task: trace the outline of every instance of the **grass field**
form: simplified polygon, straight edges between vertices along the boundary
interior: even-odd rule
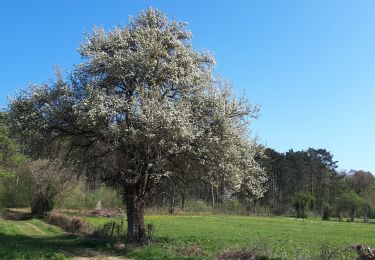
[[[278,217],[257,217],[218,215],[206,216],[181,216],[159,215],[157,216],[148,216],[145,221],[156,226],[155,236],[156,244],[146,249],[129,251],[125,255],[142,259],[154,254],[160,254],[160,258],[172,257],[181,248],[192,246],[199,246],[211,257],[226,249],[257,246],[267,251],[269,255],[287,258],[295,258],[299,256],[316,256],[324,253],[337,252],[337,260],[347,256],[351,258],[355,256],[348,248],[352,243],[362,243],[375,247],[375,225],[371,224],[328,221],[324,222],[317,219],[309,219],[303,220],[294,218]],[[88,218],[86,220],[98,226],[109,222],[108,218]],[[117,217],[117,221],[122,220]]]
[[[268,217],[229,216],[225,215],[190,216],[153,215],[146,218],[146,222],[153,223],[156,227],[153,245],[145,247],[130,247],[118,252],[116,256],[137,259],[212,259],[223,250],[248,247],[253,249],[260,254],[265,254],[275,258],[292,259],[303,256],[314,256],[321,259],[321,255],[335,253],[335,259],[355,259],[355,254],[348,249],[348,245],[355,243],[363,243],[375,247],[375,225],[371,224],[339,222],[331,221],[326,222],[312,219],[302,220],[293,218],[279,217],[272,218]],[[111,241],[79,238],[68,234],[58,228],[47,224],[40,220],[34,219],[19,221],[13,221],[0,219],[0,259],[61,259],[88,256],[89,250],[96,250],[112,256],[114,252],[109,249]],[[123,218],[99,218],[85,217],[85,220],[97,226],[101,226],[110,221],[121,221]],[[197,252],[202,257],[194,256]]]

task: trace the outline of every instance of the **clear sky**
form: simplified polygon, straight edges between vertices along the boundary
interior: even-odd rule
[[[171,18],[188,22],[194,36],[193,43],[196,49],[211,51],[217,58],[216,72],[232,82],[237,92],[246,96],[262,106],[261,117],[251,127],[264,144],[281,152],[291,149],[325,148],[333,153],[341,169],[363,169],[375,172],[375,119],[375,1],[316,1],[246,1],[220,1],[188,0],[184,1],[102,0],[27,1],[9,0],[0,2],[0,105],[6,106],[6,97],[14,95],[16,90],[31,83],[43,83],[53,76],[53,65],[60,65],[66,72],[81,60],[76,51],[81,40],[83,32],[90,32],[94,24],[110,29],[117,25],[126,25],[130,14],[134,16],[141,10],[151,6],[166,12]]]

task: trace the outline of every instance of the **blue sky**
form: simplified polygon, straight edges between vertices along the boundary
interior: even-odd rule
[[[245,95],[254,102],[262,106],[261,116],[252,126],[253,132],[259,136],[262,143],[281,152],[291,149],[326,148],[333,153],[341,169],[363,169],[375,172],[375,161],[373,150],[375,146],[375,14],[375,1],[227,1],[144,1],[140,0],[104,1],[95,0],[89,1],[25,1],[2,1],[0,5],[0,106],[6,106],[6,97],[14,95],[16,90],[31,83],[43,83],[53,76],[53,65],[60,65],[66,72],[81,60],[76,51],[84,32],[90,32],[94,24],[110,29],[117,25],[126,25],[129,15],[135,16],[141,10],[151,6],[166,12],[170,18],[188,22],[194,36],[193,43],[196,49],[210,51],[216,56],[217,62],[216,72],[232,82],[237,92]]]

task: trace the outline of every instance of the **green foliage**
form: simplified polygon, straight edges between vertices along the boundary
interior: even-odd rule
[[[324,149],[315,149],[309,148],[308,150],[296,151],[291,150],[285,153],[279,153],[270,148],[265,151],[266,157],[260,159],[267,172],[268,178],[268,190],[260,201],[261,206],[267,208],[271,213],[280,215],[287,214],[291,206],[296,210],[297,216],[303,217],[309,213],[312,215],[322,215],[322,218],[326,220],[334,213],[339,217],[344,216],[349,216],[352,220],[357,216],[363,217],[365,221],[370,217],[375,217],[375,178],[370,172],[362,171],[356,171],[352,176],[344,172],[336,172],[336,166],[337,162],[333,160],[333,155],[328,151]],[[313,200],[310,200],[308,193],[313,196]]]
[[[7,169],[1,168],[0,169],[0,178],[13,178],[15,177],[15,173],[12,171]]]
[[[29,192],[28,193],[29,186],[28,185],[20,184],[18,186],[13,183],[7,182],[9,183],[4,183],[4,186],[2,194],[0,194],[0,208],[29,207],[30,207],[30,201]],[[1,190],[1,186],[0,184],[0,188]]]
[[[294,197],[298,193],[311,193],[314,197],[314,202],[309,209],[317,214],[321,214],[323,204],[332,200],[338,194],[335,190],[337,181],[342,177],[335,171],[336,163],[333,159],[333,155],[328,151],[324,149],[317,149],[309,148],[308,150],[296,151],[291,150],[285,153],[279,153],[270,148],[266,150],[266,157],[261,159],[268,176],[268,189],[262,202],[267,207],[274,213],[279,214],[286,214],[293,205],[295,201],[289,199]]]
[[[13,172],[5,176],[0,177],[0,208],[21,207],[30,207],[30,186],[28,181],[17,173],[17,175]]]
[[[58,208],[73,209],[93,209],[97,205],[98,201],[101,201],[102,207],[111,209],[116,208],[122,208],[123,206],[122,200],[120,195],[113,189],[102,184],[93,189],[89,190],[85,181],[84,180],[80,180],[76,182],[75,187],[66,195],[56,202]]]
[[[30,205],[33,214],[43,215],[47,212],[53,209],[56,199],[69,191],[71,184],[72,175],[73,173],[71,169],[67,167],[59,160],[37,159],[39,160],[28,161],[20,171],[21,176],[28,182],[30,193]]]
[[[6,114],[0,111],[0,208],[5,207],[23,207],[29,205],[28,191],[29,193],[28,187],[22,178],[21,179],[18,173],[19,168],[26,161],[26,157],[18,152],[18,146],[12,138],[8,127],[5,121]]]
[[[306,216],[306,210],[309,204],[310,204],[314,201],[314,197],[312,194],[303,192],[298,192],[300,193],[296,193],[293,199],[293,203],[294,207],[295,208],[297,213],[297,217],[301,218],[305,218]]]
[[[235,199],[233,200],[229,200],[225,201],[221,204],[218,205],[219,210],[220,210],[226,213],[233,214],[238,214],[242,212],[244,208],[242,204],[241,204],[239,200]]]
[[[351,221],[353,221],[356,216],[356,214],[357,210],[363,206],[364,202],[363,198],[362,198],[356,193],[352,190],[347,190],[341,194],[336,203],[336,207],[337,213],[341,219],[341,213],[347,213],[350,217]]]
[[[195,212],[212,212],[212,207],[206,202],[202,200],[190,200],[188,201],[187,202],[185,208],[186,211]]]

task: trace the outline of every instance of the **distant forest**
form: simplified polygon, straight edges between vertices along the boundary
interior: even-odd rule
[[[192,184],[181,182],[177,179],[168,182],[154,195],[160,207],[170,203],[171,208],[185,208],[187,200],[203,200],[212,207],[223,208],[240,208],[245,212],[256,214],[283,215],[293,215],[304,218],[309,215],[320,216],[327,221],[331,216],[340,219],[345,218],[349,221],[361,216],[366,222],[370,218],[375,218],[375,177],[369,172],[358,170],[337,172],[337,163],[330,152],[324,149],[316,149],[310,148],[306,150],[298,151],[291,150],[285,153],[280,153],[268,147],[257,159],[265,169],[268,179],[266,183],[266,191],[263,197],[257,199],[245,188],[233,193],[228,189],[225,179],[220,180],[215,184],[205,183],[200,180]]]

